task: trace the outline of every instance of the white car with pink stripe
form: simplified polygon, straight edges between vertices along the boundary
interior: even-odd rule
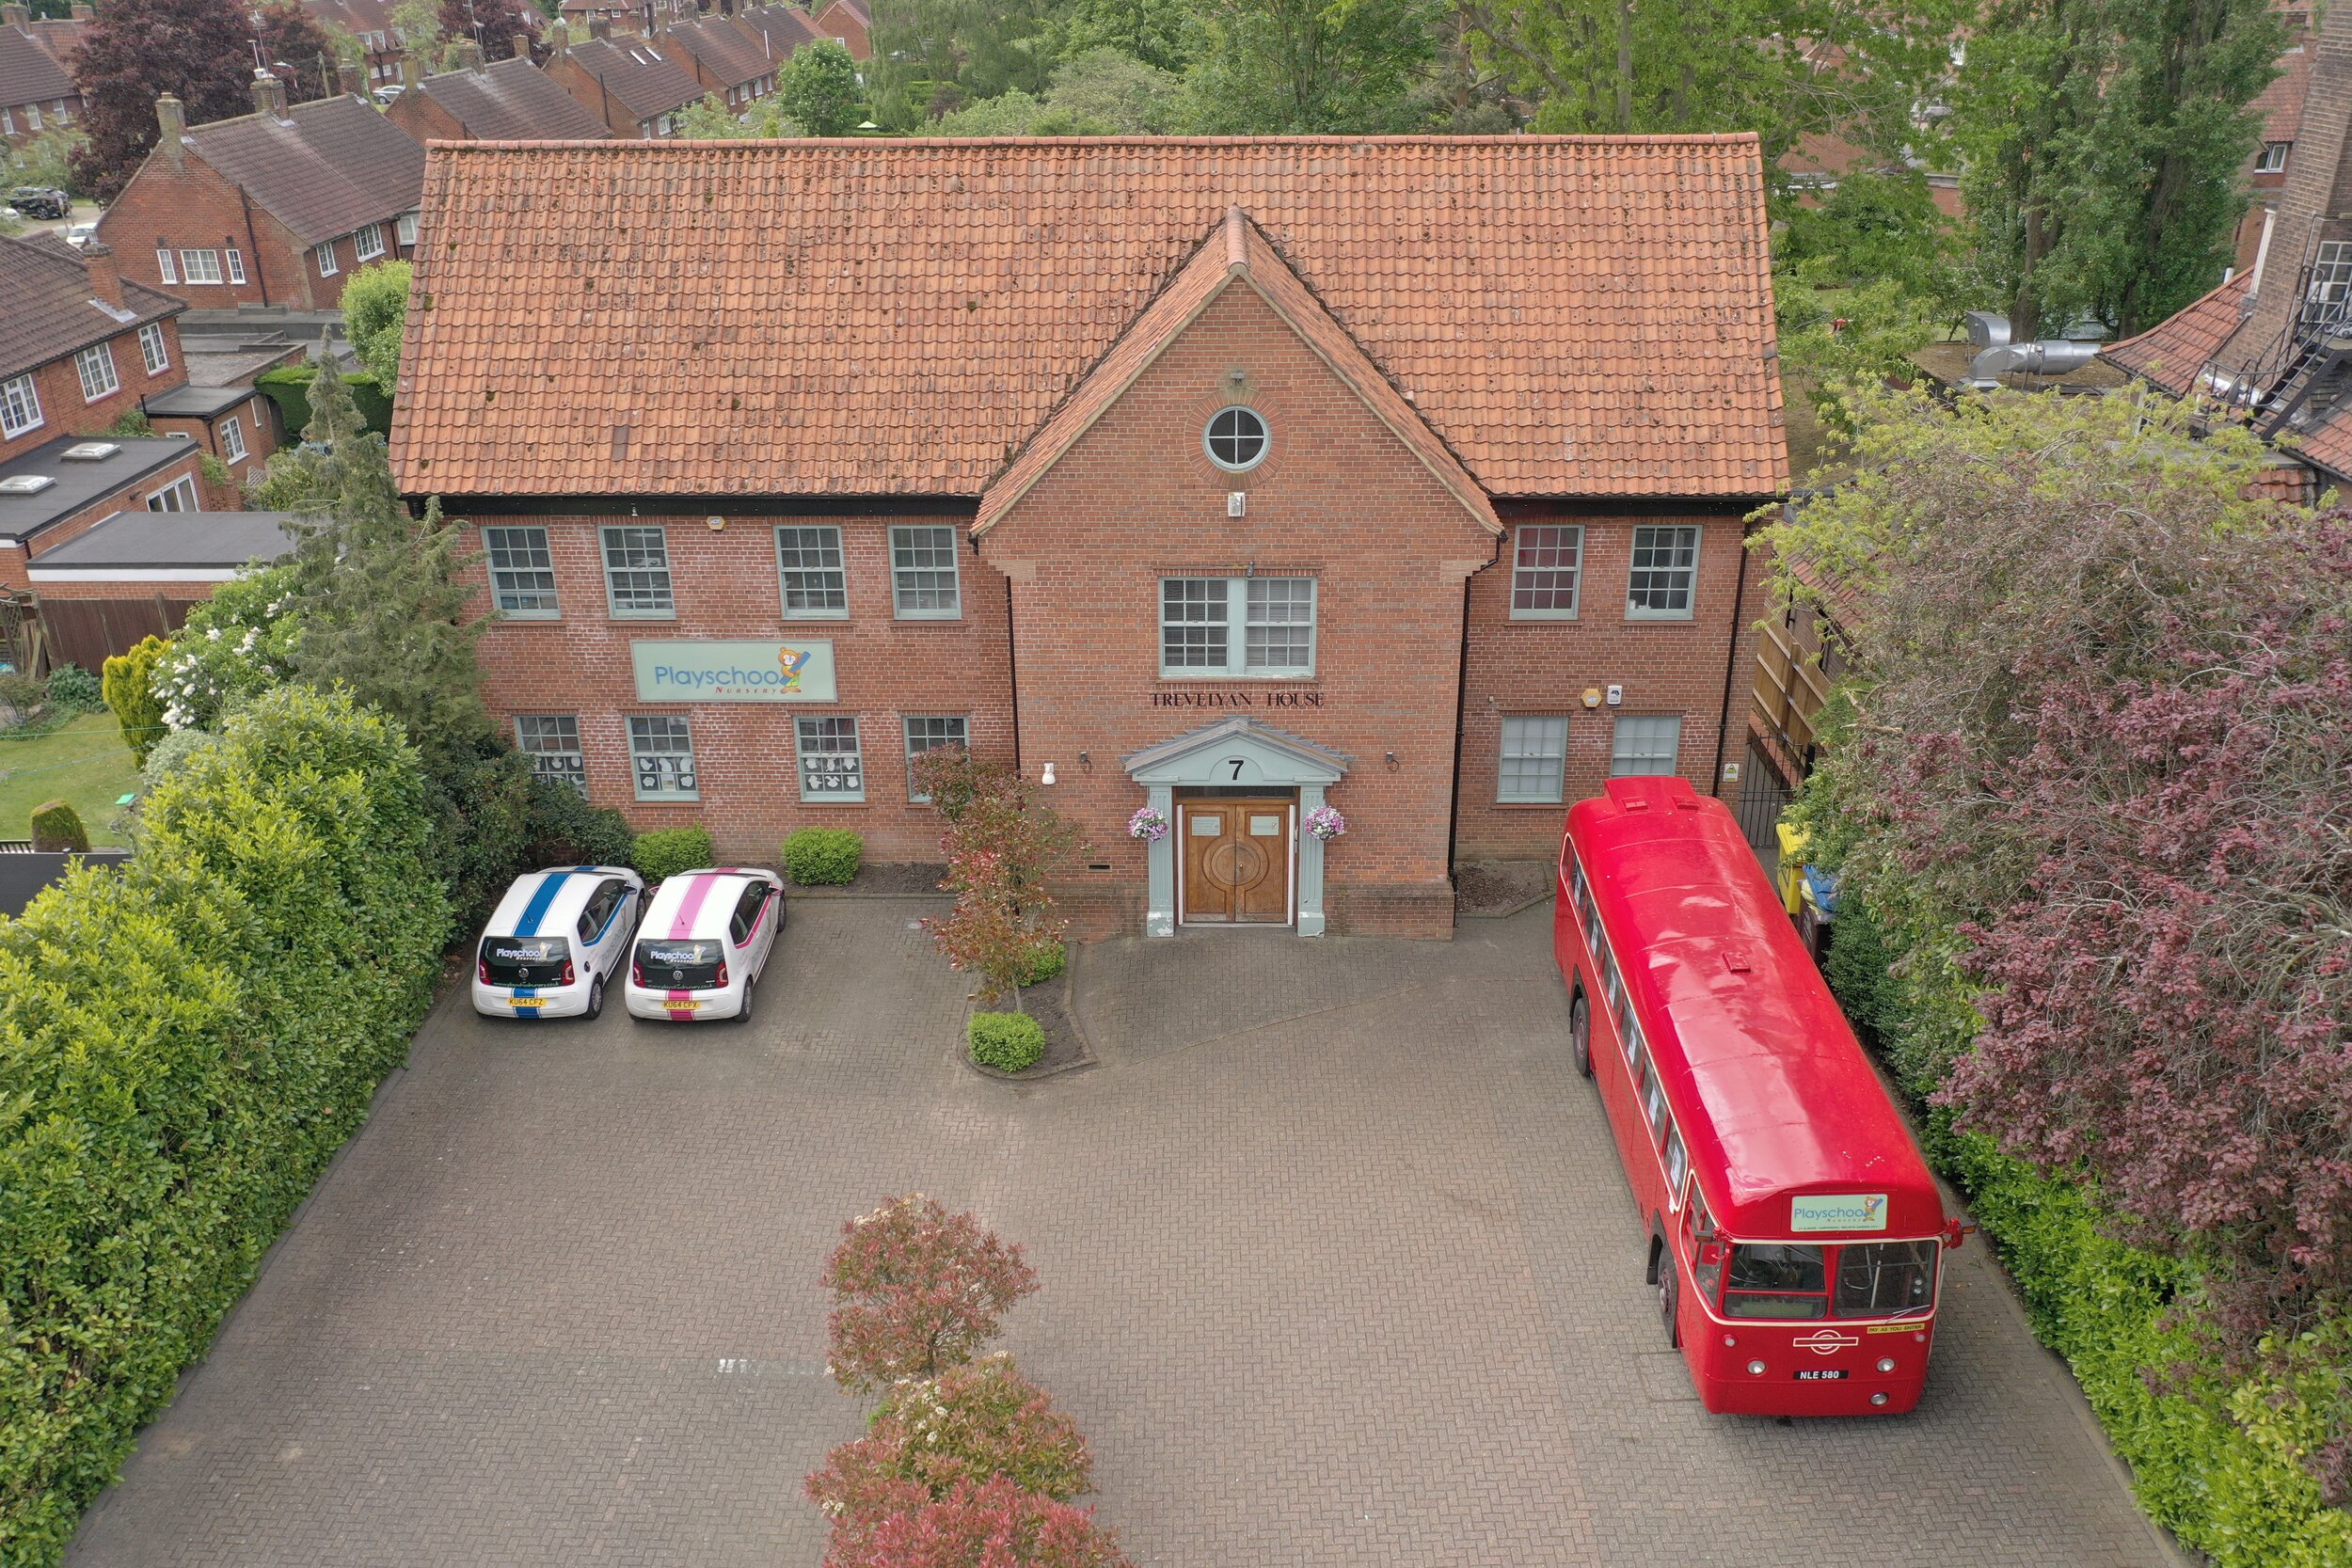
[[[670,877],[660,885],[640,926],[625,995],[628,1013],[637,1018],[688,1022],[719,1019],[750,1020],[755,987],[786,918],[783,882],[774,873],[759,868],[728,867],[690,871]]]

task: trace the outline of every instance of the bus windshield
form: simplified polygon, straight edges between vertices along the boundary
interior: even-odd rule
[[[1925,1313],[1932,1307],[1937,1256],[1942,1248],[1937,1241],[1906,1241],[1870,1243],[1847,1243],[1838,1249],[1835,1314],[1840,1318],[1908,1316]]]
[[[1726,1317],[1763,1319],[1816,1319],[1826,1315],[1824,1249],[1820,1245],[1744,1243],[1733,1245],[1724,1291],[1724,1310]]]
[[[1939,1241],[1927,1240],[1877,1243],[1851,1243],[1834,1247],[1817,1244],[1741,1243],[1732,1245],[1723,1290],[1723,1314],[1733,1319],[1804,1320],[1825,1318],[1884,1318],[1924,1315],[1933,1305]]]

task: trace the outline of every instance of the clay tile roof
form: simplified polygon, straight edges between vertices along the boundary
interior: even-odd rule
[[[2249,105],[2250,112],[2262,118],[2261,140],[2265,143],[2296,141],[2311,81],[2312,52],[2308,45],[2299,43],[2283,53],[2276,62],[2280,73],[2271,81]]]
[[[1413,396],[1419,419],[1489,495],[1763,496],[1787,489],[1758,143],[1737,137],[1176,138],[490,144],[436,147],[429,166],[425,227],[391,443],[405,488],[451,494],[978,494],[1163,290],[1231,206],[1241,204],[1344,337]]]
[[[79,90],[60,62],[30,32],[12,24],[0,25],[0,105],[49,104],[53,102],[76,96]]]
[[[335,96],[294,106],[286,122],[260,113],[200,125],[188,132],[187,142],[199,156],[286,226],[303,245],[316,245],[419,208],[424,164],[423,148],[369,104],[353,96]]]
[[[757,39],[728,18],[716,15],[676,24],[670,31],[679,45],[688,51],[709,75],[734,88],[757,80],[774,68]]]
[[[0,298],[8,302],[0,314],[0,380],[12,376],[186,309],[185,302],[127,279],[120,281],[123,302],[119,314],[102,307],[93,297],[86,261],[78,252],[53,241],[0,237]]]
[[[2338,477],[2352,475],[2352,404],[2344,404],[2332,411],[2326,419],[2284,444],[2297,457]]]
[[[599,139],[611,134],[602,120],[527,58],[513,58],[490,63],[480,71],[463,70],[422,78],[419,90],[462,124],[467,135],[477,139]]]
[[[2242,322],[2244,306],[2254,273],[2244,271],[2142,334],[2104,346],[2100,355],[2127,372],[2175,396],[2185,394],[2201,372]]]
[[[1206,307],[1236,280],[1245,280],[1418,457],[1466,509],[1498,535],[1502,530],[1491,501],[1408,402],[1236,206],[1231,210],[1173,278],[982,495],[974,532],[984,532],[1036,483]]]
[[[569,58],[590,73],[631,116],[643,121],[698,102],[705,93],[686,69],[661,55],[651,40],[633,36],[613,40],[591,39],[569,46]]]

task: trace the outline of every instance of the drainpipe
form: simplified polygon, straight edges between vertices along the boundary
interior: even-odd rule
[[[261,250],[256,234],[249,198],[245,186],[240,182],[238,189],[251,261],[250,277],[262,292],[262,304],[266,308],[270,302]]]
[[[1740,533],[1739,569],[1736,575],[1735,598],[1727,653],[1723,702],[1709,795],[1721,799],[1724,757],[1730,724],[1730,707],[1739,664],[1738,657],[1746,578],[1749,569],[1747,544],[1750,530],[1743,520]]]
[[[1470,644],[1471,583],[1475,576],[1474,572],[1463,578],[1461,625],[1457,647],[1456,721],[1453,754],[1453,780],[1450,790],[1447,864],[1450,885],[1455,862],[1458,840],[1460,782],[1466,718],[1468,649]]]

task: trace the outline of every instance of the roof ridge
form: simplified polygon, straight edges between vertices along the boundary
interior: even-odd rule
[[[933,150],[943,148],[1009,148],[1075,149],[1112,146],[1186,147],[1348,146],[1494,147],[1570,147],[1648,149],[1662,146],[1718,147],[1744,145],[1760,149],[1760,135],[1752,132],[1710,134],[1534,135],[1457,135],[1436,134],[1361,135],[1171,135],[928,137],[678,138],[616,141],[604,150],[675,156],[740,150],[855,148],[880,154],[901,149]],[[483,140],[465,143],[468,152],[511,152],[579,148],[590,144],[540,140]]]

